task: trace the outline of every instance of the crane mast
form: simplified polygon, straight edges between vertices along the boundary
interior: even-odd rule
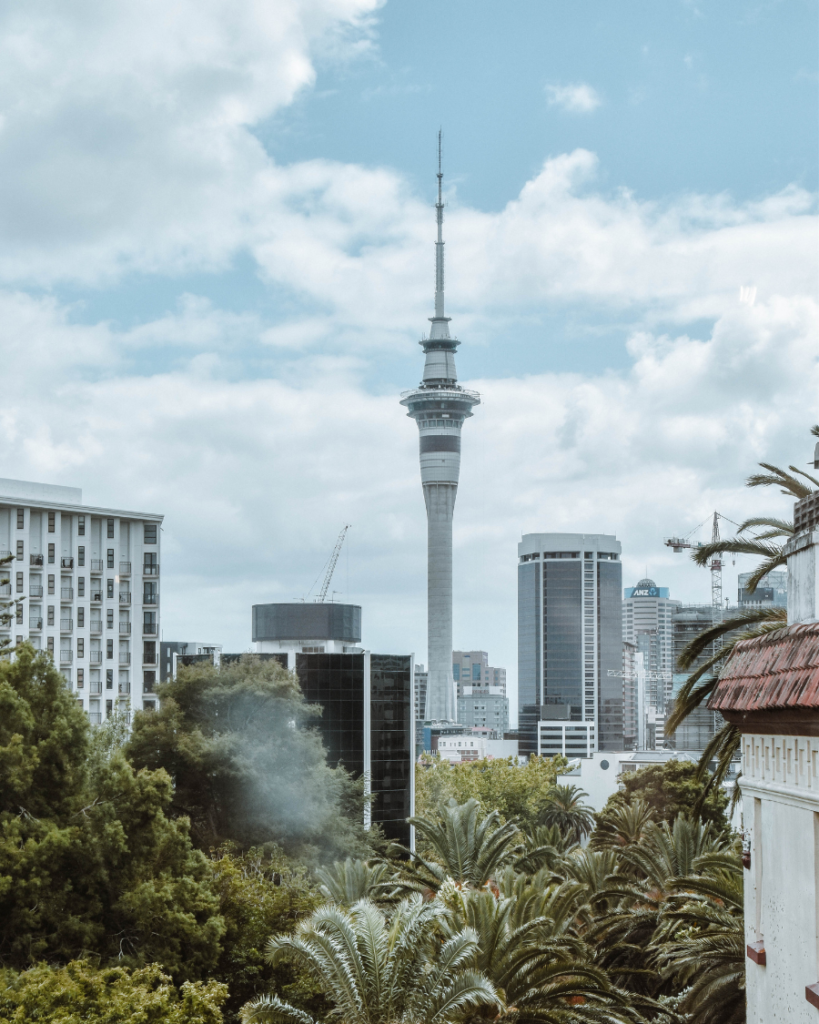
[[[716,552],[708,563],[711,575],[712,617],[714,624],[721,622],[723,617],[722,552]],[[685,549],[695,549],[705,546],[700,542],[692,542],[686,537],[673,537],[665,540],[665,545],[672,548],[676,554]],[[712,520],[712,545],[720,542],[719,520],[722,516],[715,510]]]
[[[350,524],[346,524],[341,530],[328,563],[327,570],[325,576],[319,595],[316,599],[316,603],[323,603],[325,600],[346,534],[350,528]]]

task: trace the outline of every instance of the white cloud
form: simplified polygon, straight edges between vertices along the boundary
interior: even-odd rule
[[[587,83],[579,83],[566,85],[552,84],[546,86],[547,99],[550,106],[555,106],[572,113],[590,113],[599,107],[602,101],[596,90]]]

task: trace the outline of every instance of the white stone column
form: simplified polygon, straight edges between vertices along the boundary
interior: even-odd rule
[[[428,653],[429,661],[425,719],[439,721],[456,721],[455,686],[452,671],[452,526],[457,483],[427,483],[423,487],[428,519]]]

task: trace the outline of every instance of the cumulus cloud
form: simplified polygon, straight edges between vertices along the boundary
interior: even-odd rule
[[[566,85],[552,84],[546,86],[547,101],[550,106],[554,106],[571,113],[590,113],[599,107],[602,101],[596,90],[587,83],[579,83]]]

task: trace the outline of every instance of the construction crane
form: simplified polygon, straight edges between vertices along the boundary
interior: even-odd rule
[[[347,531],[350,529],[350,524],[346,524],[341,530],[332,553],[330,557],[322,586],[318,596],[315,600],[316,603],[323,603],[325,600]]]
[[[708,563],[711,573],[711,589],[713,622],[717,623],[722,621],[723,613],[723,601],[722,574],[723,564],[721,552],[716,552]],[[708,520],[705,520],[685,537],[676,537],[668,538],[664,541],[665,545],[671,547],[675,553],[679,553],[685,549],[695,549],[704,547],[703,542],[693,542],[689,540],[690,536]],[[715,511],[712,520],[712,533],[711,544],[720,542],[719,518],[728,519]]]

